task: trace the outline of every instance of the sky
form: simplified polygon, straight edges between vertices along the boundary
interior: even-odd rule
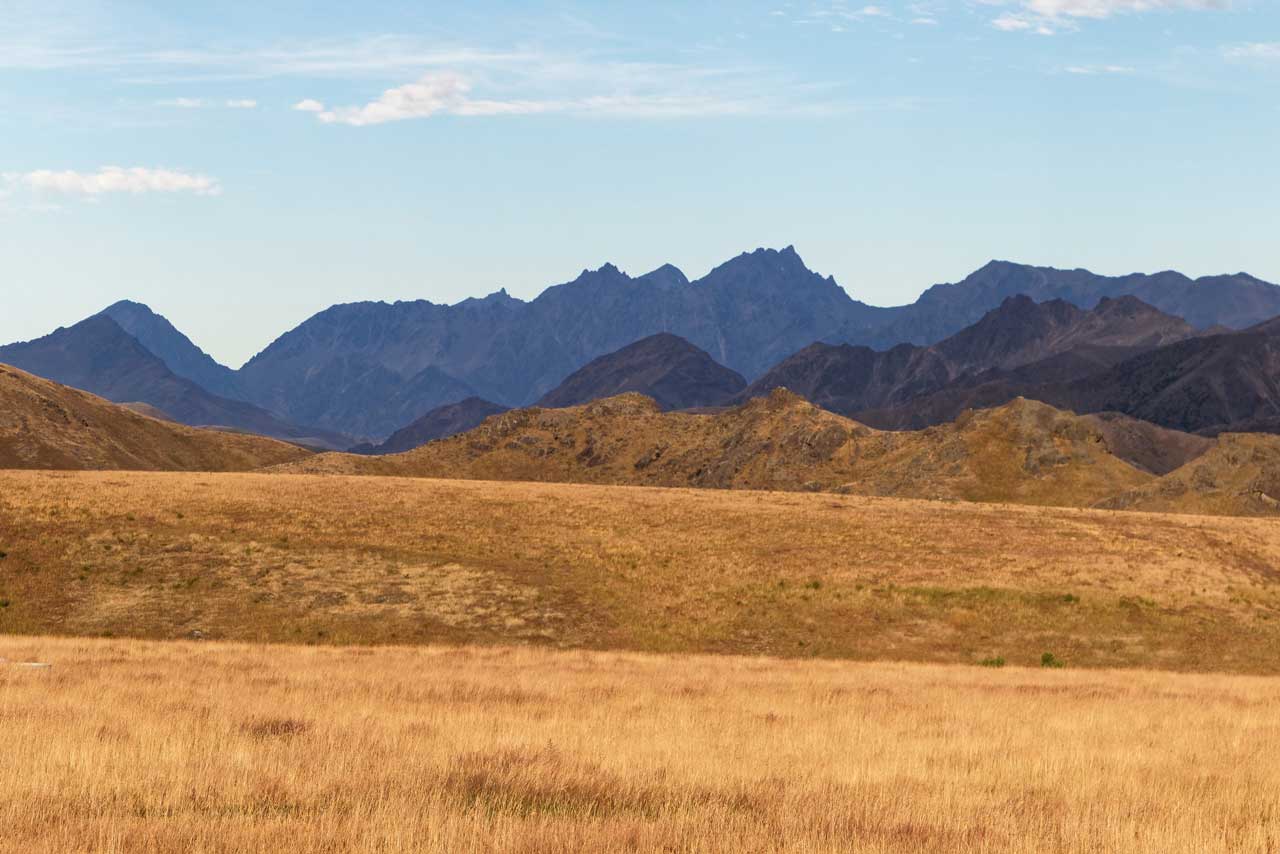
[[[503,289],[523,299],[610,261],[635,276],[669,262],[695,278],[744,250],[793,244],[811,269],[834,277],[854,297],[879,306],[908,303],[933,282],[957,281],[992,258],[1117,274],[1175,268],[1192,276],[1243,271],[1280,283],[1280,3],[1269,0],[923,0],[630,3],[546,2],[212,2],[0,0],[0,343],[38,337],[126,297],[149,304],[220,361],[235,367],[313,313],[339,301],[421,299],[449,303]]]

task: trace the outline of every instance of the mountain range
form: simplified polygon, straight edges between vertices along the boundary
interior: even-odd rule
[[[0,348],[0,360],[116,400],[152,404],[185,424],[217,424],[338,447],[361,438],[382,439],[443,406],[477,396],[504,408],[538,402],[591,362],[661,332],[680,337],[729,372],[741,375],[756,393],[775,380],[761,378],[809,345],[865,347],[860,357],[818,349],[805,358],[871,361],[894,376],[904,369],[917,383],[886,396],[874,382],[868,391],[854,391],[848,402],[884,409],[953,386],[962,375],[972,384],[978,366],[936,347],[1015,295],[1058,305],[1040,344],[1029,342],[1005,357],[985,359],[986,370],[1004,372],[987,379],[1043,386],[1046,370],[1060,370],[1055,382],[1069,382],[1175,336],[1248,327],[1280,314],[1280,288],[1242,273],[1194,280],[1174,272],[1116,277],[993,261],[957,283],[932,286],[912,305],[881,309],[853,299],[833,281],[808,269],[792,247],[742,253],[694,282],[670,264],[634,278],[607,264],[523,302],[502,292],[452,305],[414,302],[343,304],[326,309],[284,334],[237,371],[218,364],[163,318],[138,303],[118,302],[100,313],[170,374],[163,382],[125,380],[109,355],[122,345],[97,322],[54,332],[56,359],[47,339]],[[1066,306],[1092,313],[1103,299],[1134,296],[1168,318],[1187,321],[1152,330],[1157,339],[1107,338],[1104,330],[1075,331]],[[1003,376],[1033,364],[1042,363],[1029,379]],[[1068,336],[1088,334],[1093,344],[1075,346]]]
[[[1036,301],[1059,299],[1090,310],[1104,297],[1136,295],[1168,314],[1187,318],[1193,327],[1246,326],[1280,314],[1280,288],[1242,274],[1193,280],[1176,273],[1113,277],[993,261],[957,284],[932,287],[910,306],[877,308],[851,298],[834,280],[809,271],[792,246],[779,251],[762,249],[733,258],[694,282],[670,264],[634,279],[608,264],[524,302],[501,292],[448,307],[425,302],[336,305],[306,321],[253,358],[238,374],[248,399],[290,419],[357,434],[383,435],[405,424],[402,407],[377,403],[387,394],[378,387],[407,383],[433,398],[421,406],[422,413],[439,404],[441,376],[428,383],[421,372],[433,367],[486,399],[512,407],[535,402],[585,363],[655,333],[668,332],[682,337],[731,370],[752,381],[786,357],[814,342],[859,344],[884,350],[900,343],[930,345],[970,325],[1009,296],[1024,294]],[[360,414],[332,408],[333,401],[362,400]]]

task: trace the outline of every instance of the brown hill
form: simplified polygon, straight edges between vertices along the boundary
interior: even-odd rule
[[[1089,422],[1039,403],[1018,400],[997,409],[967,414],[953,424],[912,433],[881,432],[821,409],[782,389],[717,414],[663,413],[653,400],[632,393],[567,409],[528,408],[491,417],[475,430],[403,454],[376,458],[327,453],[275,469],[285,472],[388,475],[696,487],[836,491],[855,494],[1086,506],[1154,479],[1109,452],[1101,432]]]
[[[284,442],[255,436],[187,427],[144,415],[90,394],[51,382],[6,365],[0,365],[0,468],[77,469],[133,469],[187,471],[244,471],[310,457],[310,452]]]
[[[1228,515],[1273,515],[1280,511],[1280,435],[1222,433],[1203,454],[1165,477],[1124,493],[1104,503],[1105,507],[1163,512],[1195,512]]]
[[[593,360],[572,374],[536,404],[542,407],[568,407],[629,392],[635,392],[653,398],[661,408],[669,410],[721,405],[747,386],[741,375],[717,363],[709,354],[676,335],[660,332]]]
[[[473,396],[464,400],[435,408],[407,426],[395,432],[385,441],[380,444],[365,443],[349,449],[353,453],[376,455],[400,453],[419,447],[431,441],[463,433],[479,425],[489,416],[505,412],[508,408]]]
[[[150,404],[139,402],[126,402],[119,405],[137,414],[144,415],[159,420],[174,423],[178,423],[170,416],[162,410]]]

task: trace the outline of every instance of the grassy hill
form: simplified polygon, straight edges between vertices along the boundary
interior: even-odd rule
[[[322,454],[273,468],[282,473],[370,475],[829,492],[858,495],[1241,515],[1276,515],[1280,502],[1280,437],[1266,435],[1226,436],[1214,441],[1114,415],[1077,416],[1034,401],[1018,399],[996,408],[967,411],[954,422],[916,431],[880,431],[814,406],[784,389],[734,408],[710,413],[664,412],[649,398],[630,394],[563,409],[528,408],[491,417],[471,431],[400,454],[372,458],[346,454]]]
[[[299,460],[312,453],[285,442],[250,435],[187,427],[153,417],[5,365],[0,365],[0,469],[128,469],[206,471],[239,471]]]
[[[650,398],[628,394],[566,409],[522,409],[491,417],[475,430],[401,454],[377,458],[329,453],[278,468],[284,472],[395,475],[662,486],[833,491],[852,494],[1085,506],[1147,483],[1152,477],[1110,452],[1095,424],[1033,401],[1017,400],[997,409],[969,413],[952,424],[916,432],[881,432],[821,409],[782,389],[767,396],[715,414],[663,413]]]
[[[209,638],[320,643],[520,643],[565,647],[978,663],[989,658],[1036,666],[1046,650],[1071,665],[1280,673],[1280,531],[1272,521],[738,490],[643,489],[590,485],[248,474],[0,472],[0,633],[182,638],[197,630]]]

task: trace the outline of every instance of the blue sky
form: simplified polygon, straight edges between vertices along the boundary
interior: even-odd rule
[[[811,268],[836,278],[854,297],[881,305],[907,303],[933,282],[957,280],[992,257],[1115,273],[1173,268],[1195,275],[1243,270],[1280,282],[1280,3],[1252,0],[974,0],[675,3],[80,2],[0,0],[0,256],[4,261],[0,342],[35,337],[126,297],[147,302],[223,362],[237,366],[281,332],[336,301],[424,298],[446,303],[503,288],[525,298],[607,260],[636,275],[670,261],[694,278],[742,250],[794,244]]]

